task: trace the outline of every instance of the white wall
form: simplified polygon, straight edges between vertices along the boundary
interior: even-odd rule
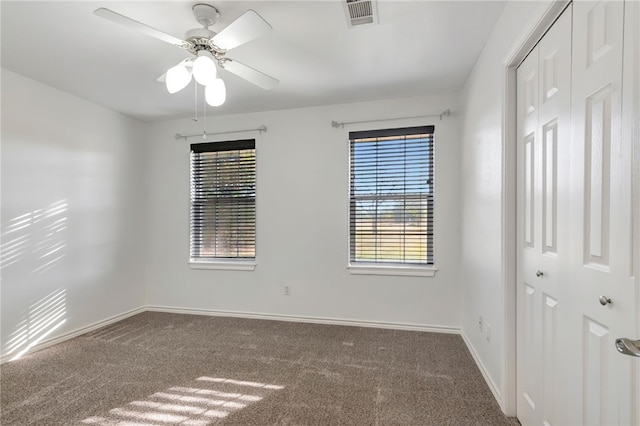
[[[210,132],[254,128],[266,124],[268,132],[225,135],[212,140],[256,138],[257,156],[257,268],[253,271],[193,270],[189,268],[189,142],[174,139],[175,133],[202,133],[203,124],[187,120],[153,123],[149,145],[150,167],[147,280],[148,303],[155,306],[381,322],[451,327],[459,326],[459,177],[460,169],[458,99],[456,95],[440,96],[408,98],[371,102],[208,118],[206,127]],[[422,124],[436,124],[436,260],[439,270],[435,278],[350,275],[347,269],[348,249],[348,184],[349,170],[348,130],[410,126]],[[455,112],[452,117],[441,121],[436,117],[359,125],[340,130],[330,127],[331,120],[349,121],[408,116],[440,112],[449,107]],[[291,296],[282,295],[285,283],[293,288]]]
[[[144,305],[143,242],[145,238],[142,211],[144,204],[144,168],[137,163],[143,160],[143,150],[147,125],[6,70],[2,70],[2,125],[1,166],[2,278],[2,358],[11,358],[42,338],[49,339]]]
[[[502,227],[504,220],[502,208],[505,185],[503,181],[503,144],[506,138],[503,133],[504,103],[506,80],[506,59],[547,10],[549,2],[509,2],[498,21],[461,94],[461,102],[464,107],[462,134],[461,225],[461,328],[498,394],[499,402],[504,405],[506,378],[505,365],[507,353],[505,342],[505,281],[503,276]],[[481,315],[484,321],[483,331],[479,330],[478,321]],[[487,341],[487,328],[491,326],[491,342]]]

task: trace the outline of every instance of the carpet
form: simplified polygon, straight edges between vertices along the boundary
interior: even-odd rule
[[[503,416],[460,335],[261,320],[145,312],[0,366],[0,424],[5,425],[143,425],[147,426],[174,425],[196,426],[217,425],[518,425],[517,420]]]

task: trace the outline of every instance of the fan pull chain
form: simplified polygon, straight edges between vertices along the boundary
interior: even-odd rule
[[[206,98],[207,97],[203,96],[203,134],[202,136],[203,140],[206,140],[207,136],[206,131],[206,111],[207,107]]]

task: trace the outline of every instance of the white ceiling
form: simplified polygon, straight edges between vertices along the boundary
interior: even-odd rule
[[[219,73],[227,84],[227,102],[221,107],[207,109],[210,114],[241,113],[360,101],[454,91],[462,87],[504,6],[504,1],[420,1],[382,0],[377,1],[378,23],[349,28],[342,2],[337,0],[313,1],[244,1],[215,0],[208,2],[220,9],[221,17],[212,29],[218,32],[248,9],[253,9],[272,25],[273,31],[267,35],[230,51],[227,56],[253,67],[280,80],[280,84],[268,92],[223,70]],[[156,78],[169,68],[189,56],[188,52],[95,16],[92,10],[105,7],[173,35],[182,38],[187,29],[199,27],[191,11],[192,1],[156,1],[152,2],[110,1],[1,1],[1,61],[2,67],[112,109],[145,121],[188,117],[194,114],[194,82],[178,94],[170,95]]]

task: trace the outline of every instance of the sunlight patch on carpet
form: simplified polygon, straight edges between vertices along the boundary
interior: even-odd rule
[[[146,426],[168,425],[199,426],[206,426],[235,412],[260,401],[273,392],[285,388],[279,385],[220,378],[201,377],[194,380],[191,386],[174,386],[152,394],[145,399],[132,401],[124,406],[112,409],[104,416],[93,416],[85,419],[81,422],[89,425],[110,426],[123,426],[127,425]]]

